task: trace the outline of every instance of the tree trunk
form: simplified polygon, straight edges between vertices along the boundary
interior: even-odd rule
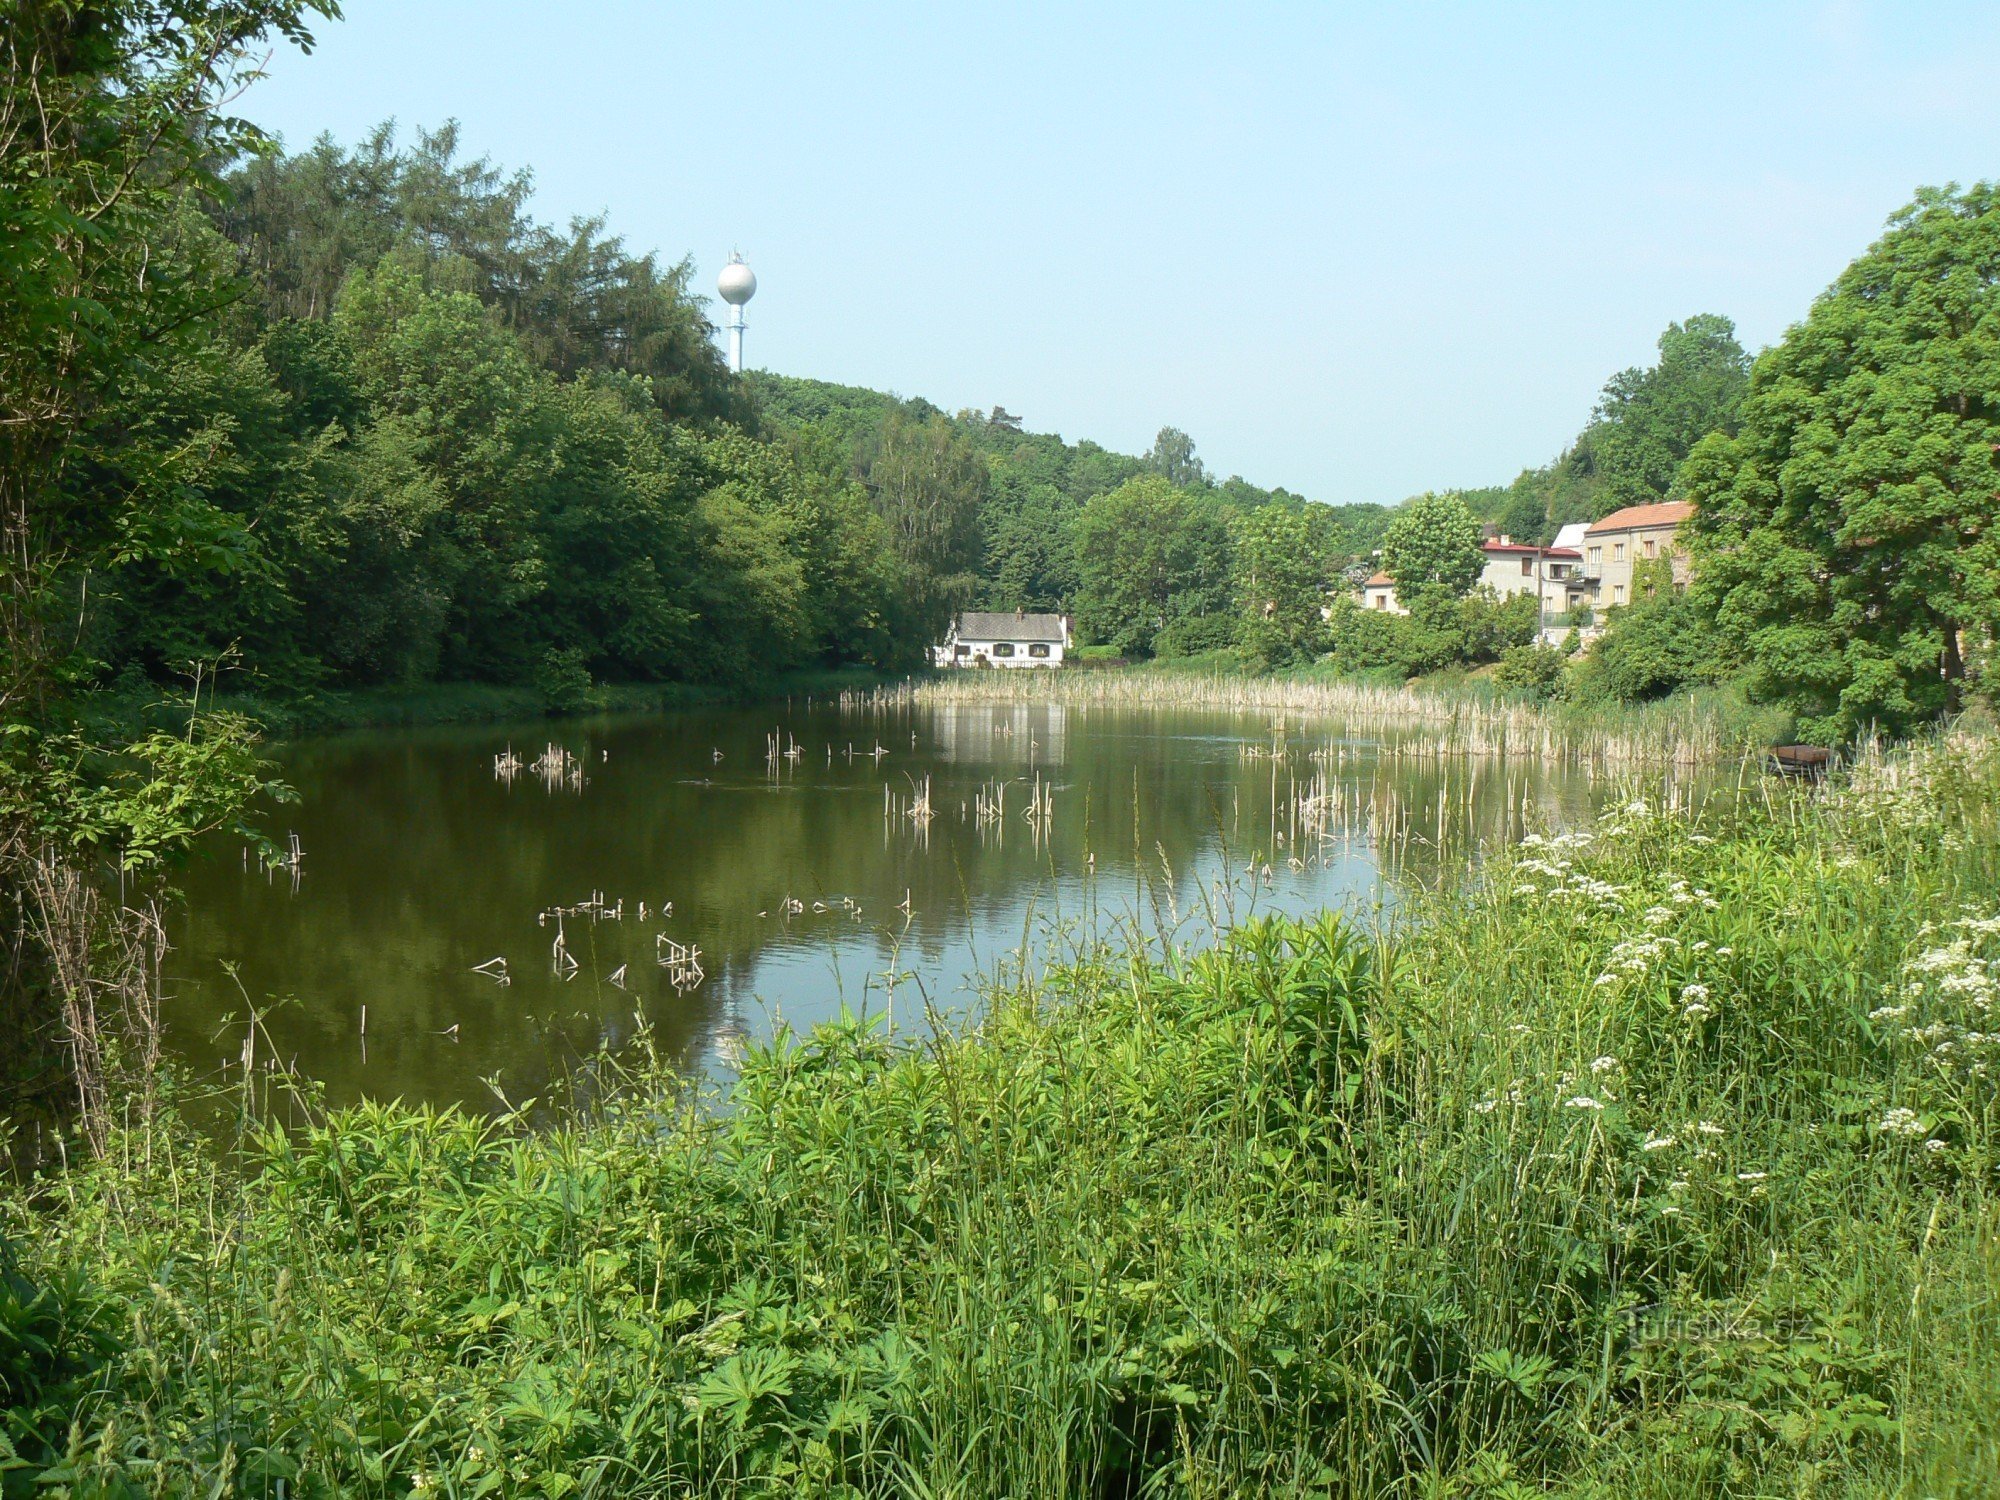
[[[1955,622],[1943,621],[1942,628],[1941,674],[1945,684],[1947,713],[1955,714],[1960,711],[1965,667],[1960,644],[1960,630]]]

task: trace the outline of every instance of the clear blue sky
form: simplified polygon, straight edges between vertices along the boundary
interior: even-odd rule
[[[1369,5],[684,5],[596,0],[349,0],[310,58],[280,52],[240,108],[298,148],[323,130],[346,142],[390,116],[409,128],[457,119],[470,152],[534,170],[542,218],[603,211],[632,245],[694,260],[703,291],[736,245],[761,278],[746,346],[751,365],[924,396],[948,408],[1006,405],[1035,428],[1139,452],[1167,422],[1188,429],[1211,468],[1336,503],[1508,480],[1573,437],[1610,372],[1648,359],[1665,323],[1701,311],[1730,314],[1751,349],[1773,342],[1919,184],[2000,176],[2000,8],[1989,4]]]

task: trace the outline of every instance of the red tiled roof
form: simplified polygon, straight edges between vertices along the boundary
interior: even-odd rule
[[[1593,535],[1614,531],[1651,527],[1677,525],[1688,520],[1694,512],[1694,506],[1688,502],[1663,502],[1622,508],[1590,525],[1588,534]]]
[[[1544,554],[1546,558],[1562,560],[1580,560],[1582,555],[1577,549],[1550,547],[1544,550]]]
[[[1381,587],[1393,585],[1393,579],[1385,572],[1377,572],[1366,580],[1364,587]]]
[[[1487,539],[1482,542],[1482,550],[1487,552],[1534,553],[1544,550],[1533,545],[1509,542],[1504,543],[1496,539]]]

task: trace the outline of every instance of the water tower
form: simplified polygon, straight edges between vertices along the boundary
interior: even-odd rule
[[[718,291],[723,300],[732,307],[732,315],[729,324],[729,365],[732,372],[740,373],[742,369],[742,347],[745,324],[743,308],[757,290],[757,279],[738,253],[733,252],[718,278]]]

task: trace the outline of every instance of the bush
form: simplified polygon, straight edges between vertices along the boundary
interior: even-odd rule
[[[1510,646],[1503,652],[1493,677],[1494,684],[1501,689],[1520,692],[1538,702],[1561,696],[1570,657],[1563,649],[1532,644]]]
[[[549,712],[556,714],[576,713],[587,706],[593,684],[585,652],[577,647],[552,647],[544,655],[536,668],[535,685]]]
[[[1635,601],[1610,611],[1605,632],[1592,644],[1590,672],[1584,677],[1592,690],[1630,703],[1666,696],[1682,688],[1719,682],[1728,675],[1729,666],[1713,623],[1693,595],[1674,586],[1670,562],[1643,565],[1634,576]]]
[[[1193,656],[1233,646],[1237,640],[1237,621],[1229,615],[1207,615],[1173,621],[1156,635],[1152,642],[1154,654],[1161,658],[1176,658]]]
[[[1329,647],[1326,660],[1339,671],[1356,674],[1392,669],[1402,676],[1405,653],[1403,640],[1407,627],[1405,617],[1384,611],[1367,609],[1351,597],[1342,596],[1331,603],[1327,628]]]

